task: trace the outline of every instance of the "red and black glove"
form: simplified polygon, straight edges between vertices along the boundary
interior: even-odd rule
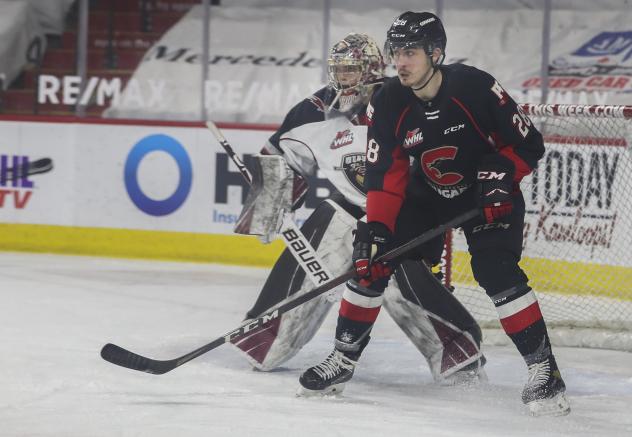
[[[389,277],[392,271],[388,264],[384,262],[374,262],[376,258],[382,255],[388,250],[390,241],[392,240],[392,234],[386,225],[379,222],[375,222],[367,223],[359,221],[355,232],[354,243],[354,248],[352,258],[353,264],[356,271],[356,277],[361,283],[370,284],[380,279]]]
[[[492,223],[510,214],[513,208],[512,192],[515,167],[511,160],[497,153],[494,153],[483,157],[478,166],[477,177],[479,187],[481,206],[483,214],[487,223]]]

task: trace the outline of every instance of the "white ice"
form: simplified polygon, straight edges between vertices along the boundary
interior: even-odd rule
[[[572,410],[570,416],[554,418],[531,418],[518,398],[526,377],[525,365],[513,347],[487,347],[489,384],[472,389],[436,387],[422,358],[386,314],[381,314],[359,368],[341,399],[308,399],[294,397],[301,370],[320,361],[331,351],[335,316],[334,310],[313,341],[281,370],[270,373],[254,372],[230,345],[222,346],[164,375],[152,375],[121,368],[100,359],[100,347],[109,341],[153,358],[172,359],[207,343],[238,326],[266,277],[266,270],[213,265],[11,253],[0,253],[0,436],[152,436],[299,436],[303,437],[372,436],[632,436],[632,353],[557,347],[557,357],[567,384]]]

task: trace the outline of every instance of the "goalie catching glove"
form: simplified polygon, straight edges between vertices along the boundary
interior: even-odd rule
[[[367,286],[383,278],[388,278],[392,272],[390,266],[384,262],[374,262],[376,258],[384,254],[388,249],[389,244],[392,238],[392,234],[388,228],[382,223],[376,222],[367,223],[359,221],[355,232],[354,241],[354,248],[352,258],[357,278],[361,285]]]
[[[477,174],[482,212],[487,223],[489,224],[494,222],[501,218],[511,214],[513,207],[512,193],[515,168],[513,162],[498,153],[488,155],[484,156],[479,164]]]
[[[258,235],[263,243],[269,243],[275,238],[282,227],[284,216],[297,208],[304,198],[306,193],[307,187],[305,180],[292,170],[284,158],[278,155],[257,155],[252,157],[252,181],[248,195],[234,229],[235,233],[249,235]]]

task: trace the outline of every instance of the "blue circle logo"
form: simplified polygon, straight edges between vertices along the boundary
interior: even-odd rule
[[[138,208],[149,215],[158,216],[168,215],[178,209],[185,201],[189,193],[192,182],[192,167],[190,159],[182,145],[172,137],[162,134],[155,134],[144,138],[134,145],[127,158],[124,170],[124,181],[129,197]],[[179,183],[174,193],[169,197],[163,200],[155,200],[150,198],[143,193],[138,182],[138,168],[143,158],[149,153],[154,151],[162,151],[167,153],[176,161],[179,171]]]

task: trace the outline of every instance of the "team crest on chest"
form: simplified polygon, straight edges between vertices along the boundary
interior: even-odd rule
[[[423,142],[423,133],[419,127],[415,129],[407,132],[406,136],[403,143],[403,147],[407,149],[415,146]]]
[[[346,130],[338,132],[335,137],[330,146],[331,149],[335,149],[352,144],[354,140],[354,136],[352,131],[350,129],[346,129]]]
[[[357,152],[359,153],[354,153],[343,155],[340,167],[335,167],[334,170],[341,170],[352,186],[361,192],[365,194],[364,183],[366,157],[365,153]]]

